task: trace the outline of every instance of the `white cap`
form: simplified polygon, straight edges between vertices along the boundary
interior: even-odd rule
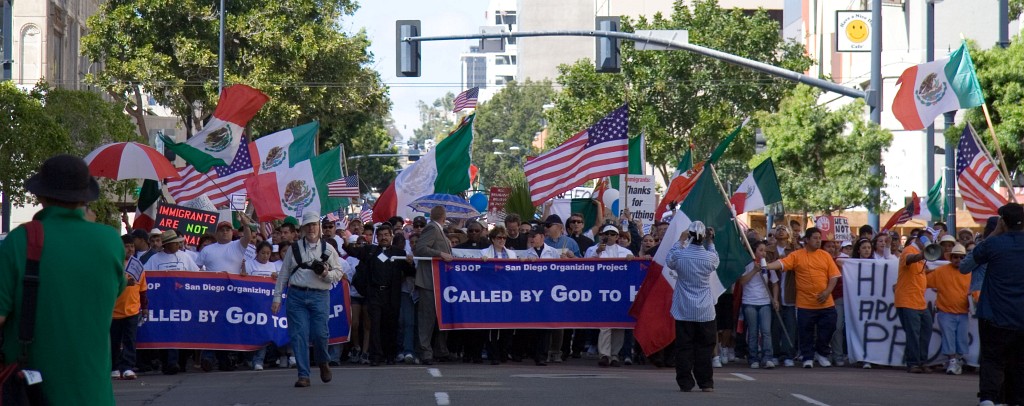
[[[604,226],[601,230],[601,234],[611,231],[618,233],[619,233],[619,229],[615,225],[609,224]]]
[[[302,226],[313,223],[320,224],[320,217],[317,213],[310,211],[311,212],[306,212],[302,214],[301,223]]]
[[[843,240],[840,246],[840,248],[842,248],[852,246],[852,242],[848,240]]]
[[[703,222],[699,221],[694,221],[689,225],[688,230],[690,232],[696,234],[697,237],[702,238],[706,235],[706,228]]]

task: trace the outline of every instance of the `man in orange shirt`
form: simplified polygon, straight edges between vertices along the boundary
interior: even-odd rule
[[[967,253],[963,245],[956,243],[950,253],[950,263],[938,268],[927,276],[927,287],[937,291],[937,296],[935,304],[938,309],[936,317],[940,327],[942,337],[941,346],[942,353],[949,357],[946,374],[958,375],[962,373],[963,355],[968,352],[969,307],[968,298],[971,275],[959,273],[960,263]]]
[[[906,336],[906,343],[904,351],[904,360],[910,373],[928,373],[925,363],[928,358],[928,349],[932,331],[933,320],[924,297],[927,281],[926,274],[932,271],[926,268],[922,251],[930,241],[927,233],[923,233],[904,249],[900,258],[897,281],[894,289],[895,305],[899,319]]]
[[[796,301],[800,351],[804,368],[812,368],[815,360],[823,367],[831,367],[829,357],[832,353],[830,342],[836,329],[837,317],[835,305],[831,295],[841,275],[839,270],[831,255],[821,248],[822,238],[820,229],[811,227],[805,231],[805,247],[801,250],[794,251],[786,257],[768,265],[767,269],[793,272],[796,279]]]
[[[113,311],[113,318],[110,329],[112,361],[111,378],[116,379],[135,379],[136,375],[133,369],[136,363],[136,333],[141,319],[146,319],[148,302],[146,297],[147,283],[141,262],[133,256],[135,251],[134,238],[130,235],[124,235],[122,239],[125,251],[125,278],[127,282],[125,289],[116,300]],[[128,271],[132,268],[139,276],[137,281],[132,272]]]

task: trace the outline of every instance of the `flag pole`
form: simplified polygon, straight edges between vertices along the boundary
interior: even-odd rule
[[[989,132],[993,140],[999,161],[1002,176],[1007,185],[1008,193],[1010,200],[1015,203],[1017,202],[1015,196],[1013,184],[1009,174],[1001,148],[998,140],[996,137],[987,104],[983,103],[982,108],[988,127]],[[985,152],[989,155],[992,155],[987,151]],[[979,143],[984,148],[983,143]]]
[[[737,221],[737,215],[725,190],[719,178],[716,170],[714,164],[708,164],[711,170],[712,177],[716,184],[732,216],[732,221],[734,226],[741,235],[741,240],[752,258],[757,259],[752,249],[749,241],[742,232]],[[774,312],[779,322],[785,337],[791,346],[793,346],[793,341],[788,332],[778,310],[775,310]],[[762,277],[765,281],[764,285],[769,297],[772,297],[772,293],[770,290],[766,278],[763,274]]]

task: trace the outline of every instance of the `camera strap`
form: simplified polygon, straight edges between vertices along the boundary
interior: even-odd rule
[[[27,243],[25,271],[22,282],[23,288],[21,306],[21,312],[19,320],[19,330],[20,352],[18,361],[23,367],[27,365],[29,348],[33,340],[36,321],[39,280],[39,267],[44,238],[42,223],[36,219],[22,225],[26,230],[26,237]],[[0,364],[5,364],[2,351],[0,351]],[[4,336],[0,332],[0,347],[4,340]]]
[[[298,265],[293,270],[293,272],[301,268],[308,269],[312,269],[311,264],[303,261],[302,249],[300,249],[299,244],[292,244],[293,252],[293,256]],[[329,254],[327,250],[327,243],[322,237],[320,240],[322,253],[321,257],[321,261],[325,261],[329,258]],[[308,246],[304,238],[301,242],[303,246]],[[315,259],[311,259],[312,262]]]

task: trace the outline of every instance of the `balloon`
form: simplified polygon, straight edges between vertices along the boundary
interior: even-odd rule
[[[476,209],[481,212],[486,211],[488,203],[488,199],[486,195],[482,193],[477,193],[469,197],[469,203]]]
[[[603,197],[603,204],[612,210],[614,216],[618,216],[617,204],[619,200],[620,194],[618,190],[614,189],[609,189],[604,192]]]

